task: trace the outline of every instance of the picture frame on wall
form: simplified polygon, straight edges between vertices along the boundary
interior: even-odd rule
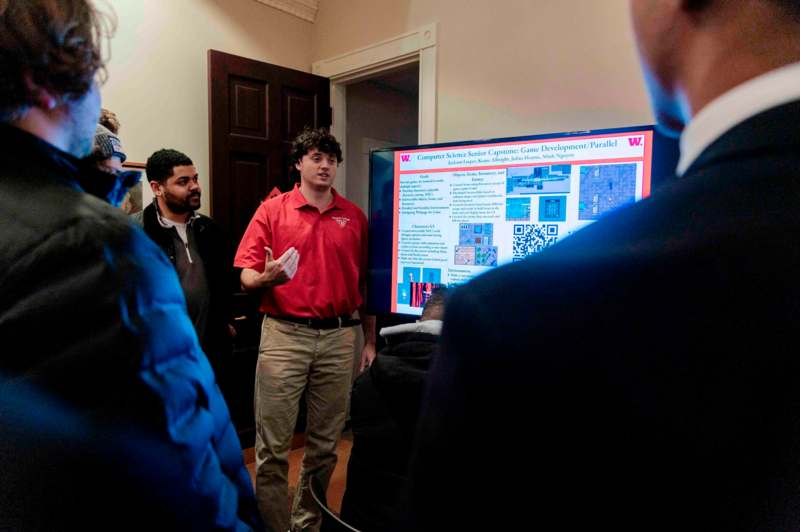
[[[146,164],[133,161],[127,161],[122,165],[124,170],[133,171],[137,171],[141,173],[140,181],[129,189],[129,191],[120,207],[128,214],[133,214],[140,211],[152,201],[153,196],[146,173]]]

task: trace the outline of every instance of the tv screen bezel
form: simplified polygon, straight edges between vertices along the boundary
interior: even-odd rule
[[[413,318],[414,314],[396,313],[391,312],[391,293],[392,243],[395,229],[393,216],[394,202],[394,154],[400,151],[452,148],[545,140],[552,140],[556,141],[578,137],[612,135],[636,132],[652,132],[650,194],[654,193],[663,183],[673,177],[678,157],[678,140],[662,134],[655,125],[632,126],[518,136],[467,140],[417,145],[406,145],[372,150],[369,155],[369,204],[368,208],[369,232],[369,242],[366,309],[368,314],[379,315],[396,315]],[[390,167],[391,197],[386,197],[385,177],[379,184],[376,175],[376,156],[391,161]],[[387,203],[391,205],[391,220],[388,224],[385,216]],[[384,194],[380,201],[376,201],[376,194]]]

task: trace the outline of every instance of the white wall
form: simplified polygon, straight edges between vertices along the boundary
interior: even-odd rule
[[[314,30],[313,61],[324,59],[436,22],[438,26],[438,40],[437,141],[449,141],[645,124],[653,121],[640,72],[628,14],[628,0],[323,0]]]
[[[310,71],[312,24],[251,0],[110,0],[118,20],[117,31],[111,42],[111,59],[108,65],[109,79],[102,89],[103,105],[116,113],[122,124],[120,135],[130,161],[144,162],[151,153],[163,147],[175,148],[186,153],[198,167],[204,192],[203,212],[208,213],[210,193],[209,185],[208,88],[207,50],[214,49],[304,71]]]

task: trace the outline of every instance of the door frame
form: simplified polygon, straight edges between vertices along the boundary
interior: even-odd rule
[[[416,30],[333,57],[315,62],[312,66],[312,73],[329,78],[331,87],[331,107],[333,113],[331,131],[343,146],[346,146],[347,85],[373,77],[380,73],[406,65],[418,63],[419,67],[418,144],[436,143],[437,107],[437,31],[436,22],[422,27]],[[338,170],[337,190],[346,195],[346,160]]]

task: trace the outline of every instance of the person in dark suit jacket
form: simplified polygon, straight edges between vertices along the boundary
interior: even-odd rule
[[[800,2],[786,0],[634,0],[632,6],[634,26],[657,116],[662,124],[679,129],[686,123],[678,178],[652,198],[617,211],[539,255],[485,274],[454,293],[446,311],[442,350],[432,367],[411,473],[409,530],[612,530],[785,531],[800,530],[800,361],[796,346],[800,303]]]

